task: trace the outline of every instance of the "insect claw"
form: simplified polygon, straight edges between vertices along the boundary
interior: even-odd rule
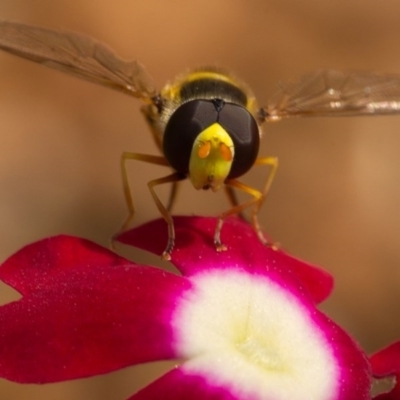
[[[271,248],[272,250],[276,251],[280,249],[281,247],[281,243],[279,242],[267,242],[266,245],[267,246]]]
[[[222,243],[220,239],[219,240],[219,236],[218,238],[214,238],[214,242],[216,249],[217,253],[218,252],[226,251],[227,249],[227,247],[223,244]]]
[[[219,252],[226,251],[227,249],[227,247],[221,242],[220,235],[223,222],[223,218],[219,217],[221,218],[218,218],[217,224],[214,235],[214,244],[216,248],[216,251]]]
[[[173,237],[169,237],[167,245],[163,253],[162,254],[161,258],[166,261],[170,261],[171,259],[171,254],[175,244],[175,241]]]
[[[282,245],[278,242],[273,242],[266,239],[264,235],[258,226],[255,228],[258,238],[262,244],[266,246],[271,248],[273,250],[279,250],[281,246]]]
[[[227,247],[223,244],[221,242],[219,243],[215,243],[217,253],[218,252],[220,252],[227,251]]]

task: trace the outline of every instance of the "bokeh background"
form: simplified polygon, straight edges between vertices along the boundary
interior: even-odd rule
[[[400,3],[395,0],[382,2],[338,0],[332,2],[315,0],[252,0],[152,1],[0,0],[0,17],[35,24],[84,32],[107,43],[126,59],[136,58],[146,65],[160,88],[175,75],[189,67],[211,64],[228,67],[253,88],[261,105],[273,94],[278,82],[296,79],[303,73],[322,68],[400,73]],[[295,119],[265,126],[261,155],[278,155],[281,163],[278,174],[260,217],[264,228],[292,254],[324,267],[336,276],[336,288],[332,296],[323,306],[324,310],[356,337],[366,351],[371,352],[400,337],[399,305],[400,301],[400,184],[400,117]],[[123,150],[158,154],[139,110],[140,104],[134,99],[0,52],[0,260],[4,259],[27,243],[53,234],[68,233],[85,237],[105,245],[127,215],[121,186],[119,159]],[[0,380],[0,398],[5,400],[44,399],[125,399],[168,366],[134,367],[104,376],[51,385],[20,385]],[[137,209],[136,224],[159,216],[146,187],[146,181],[166,173],[165,169],[133,162],[129,170]],[[175,213],[215,215],[228,206],[224,194],[197,193],[186,182],[176,205]],[[3,284],[0,288],[0,300],[3,304],[18,296]],[[245,182],[260,186],[264,178],[261,170],[250,173]]]

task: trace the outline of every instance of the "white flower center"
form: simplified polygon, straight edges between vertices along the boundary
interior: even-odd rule
[[[186,360],[182,368],[188,373],[202,375],[210,385],[224,386],[239,398],[288,400],[299,399],[309,400],[332,399],[337,393],[338,369],[333,352],[323,331],[313,319],[312,312],[288,289],[262,275],[254,275],[230,269],[229,271],[208,271],[192,277],[193,290],[189,291],[178,305],[173,320],[177,340],[176,345],[179,352]]]

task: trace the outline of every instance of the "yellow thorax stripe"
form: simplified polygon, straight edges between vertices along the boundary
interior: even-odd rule
[[[188,74],[184,81],[187,82],[192,82],[196,80],[207,79],[212,79],[224,81],[229,83],[235,86],[237,86],[237,85],[234,80],[233,80],[228,76],[225,74],[214,71],[195,71],[189,74]]]

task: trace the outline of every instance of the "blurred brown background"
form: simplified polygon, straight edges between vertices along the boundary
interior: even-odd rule
[[[229,67],[253,88],[261,104],[267,100],[280,80],[291,80],[306,72],[319,68],[329,68],[400,73],[400,2],[393,0],[383,2],[295,0],[219,1],[93,1],[0,0],[0,17],[57,28],[64,28],[84,32],[109,44],[121,56],[128,59],[136,58],[145,64],[160,88],[167,80],[188,67],[211,64]],[[335,294],[323,306],[324,310],[355,336],[367,351],[371,352],[400,337],[399,305],[400,301],[400,186],[400,117],[290,120],[266,126],[261,155],[279,155],[280,167],[269,198],[261,212],[262,223],[271,236],[293,254],[324,267],[336,276]],[[126,216],[119,169],[120,154],[125,150],[157,154],[135,99],[4,54],[0,53],[0,181],[1,261],[28,242],[60,232],[86,237],[105,245]],[[136,367],[97,378],[46,386],[18,385],[0,380],[0,398],[7,400],[42,399],[125,399],[158,372],[149,367]],[[159,216],[146,187],[146,181],[166,173],[163,169],[132,163],[130,173],[137,209],[136,224]],[[198,194],[186,183],[176,206],[175,213],[215,215],[228,205],[224,195]],[[0,301],[7,302],[16,295],[2,284],[0,288]],[[261,186],[264,175],[253,172],[246,181]]]

